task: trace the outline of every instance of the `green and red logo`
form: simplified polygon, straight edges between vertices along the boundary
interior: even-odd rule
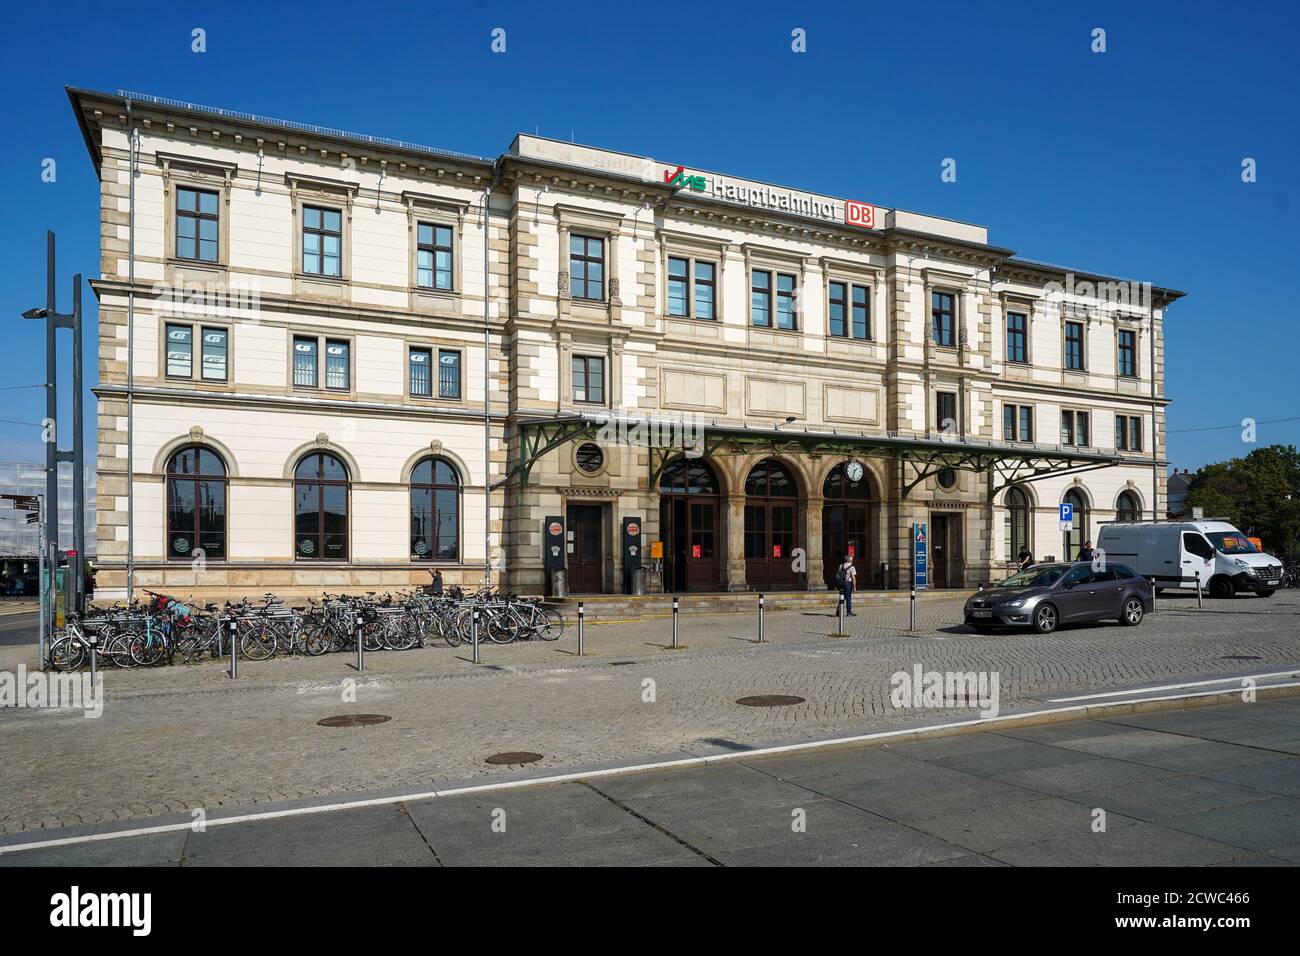
[[[676,170],[668,169],[664,171],[664,183],[679,188],[684,188],[703,193],[707,188],[707,179],[700,175],[687,175],[684,166],[679,165]]]

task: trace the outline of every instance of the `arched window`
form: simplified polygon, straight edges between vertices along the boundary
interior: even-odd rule
[[[683,456],[675,459],[663,468],[660,479],[660,494],[711,495],[719,494],[719,486],[715,475],[710,466],[701,459],[690,459]]]
[[[746,495],[761,497],[798,497],[798,488],[794,479],[782,464],[774,460],[764,460],[754,466],[748,476],[745,488]]]
[[[167,497],[167,558],[174,560],[192,560],[200,549],[205,560],[226,560],[226,511],[227,469],[221,457],[209,449],[197,446],[188,446],[176,452],[168,461],[166,471]]]
[[[1061,560],[1069,561],[1076,560],[1083,545],[1089,538],[1089,524],[1086,504],[1082,495],[1078,491],[1071,489],[1063,496],[1062,503],[1073,504],[1073,523],[1071,528],[1064,532],[1063,539],[1064,553]]]
[[[829,499],[869,500],[873,498],[870,475],[860,463],[855,462],[856,467],[862,469],[860,478],[856,481],[851,480],[847,474],[849,463],[840,463],[831,470],[824,483],[823,497]]]
[[[459,522],[460,484],[458,472],[452,464],[442,458],[430,457],[420,461],[412,471],[410,482],[410,551],[412,560],[456,561],[459,557]]]
[[[1029,548],[1029,532],[1030,510],[1027,496],[1023,490],[1014,487],[1007,490],[1004,501],[1005,506],[1004,523],[1004,537],[1006,544],[1006,561],[1017,561],[1021,548]]]
[[[348,525],[349,477],[346,465],[332,454],[316,452],[306,455],[295,469],[294,482],[295,512],[295,555],[300,560],[346,561],[348,556]]]
[[[1124,491],[1118,497],[1116,504],[1116,521],[1141,521],[1141,509],[1135,494],[1130,491]]]

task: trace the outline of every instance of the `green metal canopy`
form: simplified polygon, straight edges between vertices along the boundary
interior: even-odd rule
[[[692,457],[710,458],[721,452],[802,453],[886,458],[913,466],[917,473],[901,488],[904,499],[922,482],[947,468],[991,475],[990,500],[1010,485],[1115,466],[1122,461],[1116,454],[1040,444],[1001,444],[958,438],[909,437],[890,432],[879,433],[800,430],[785,426],[752,426],[742,422],[713,419],[707,421],[594,413],[576,413],[547,417],[518,417],[512,422],[520,434],[520,459],[495,486],[507,485],[515,475],[526,486],[535,463],[556,448],[571,441],[604,439],[604,444],[627,444],[650,449],[650,488],[657,487],[660,474],[669,460],[689,450]]]

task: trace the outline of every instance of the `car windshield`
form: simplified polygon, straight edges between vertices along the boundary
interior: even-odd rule
[[[1035,587],[1045,587],[1053,585],[1063,576],[1070,566],[1066,565],[1042,565],[1028,568],[999,583],[997,587],[1010,588]]]
[[[1218,552],[1226,554],[1237,554],[1258,553],[1258,549],[1245,535],[1238,531],[1229,532],[1207,532],[1206,536]]]

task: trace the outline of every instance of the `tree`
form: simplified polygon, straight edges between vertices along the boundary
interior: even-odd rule
[[[1300,454],[1294,446],[1276,444],[1255,449],[1244,457],[1207,465],[1197,471],[1189,484],[1187,501],[1189,506],[1202,507],[1207,516],[1226,517],[1239,528],[1260,537],[1267,551],[1279,554],[1290,554],[1300,550]]]

